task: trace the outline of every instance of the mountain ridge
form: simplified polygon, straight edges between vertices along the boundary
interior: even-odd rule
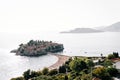
[[[72,30],[59,32],[62,33],[93,33],[106,32],[120,32],[120,22],[117,22],[108,26],[101,27],[89,28],[76,28]]]
[[[120,32],[120,22],[117,22],[113,24],[106,27],[102,29],[99,29],[99,30],[112,32]]]
[[[64,31],[60,33],[93,33],[102,32],[102,31],[90,28],[75,28],[75,29],[68,31]]]

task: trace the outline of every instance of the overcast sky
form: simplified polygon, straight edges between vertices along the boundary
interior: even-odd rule
[[[120,21],[120,0],[0,0],[0,32],[25,32],[46,31],[53,30],[58,31],[70,29],[73,29],[79,27],[96,27],[109,25],[114,23]]]

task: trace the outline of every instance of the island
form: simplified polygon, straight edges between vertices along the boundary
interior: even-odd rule
[[[31,40],[26,44],[20,44],[18,49],[10,51],[12,52],[10,53],[16,53],[16,55],[27,56],[38,56],[45,55],[49,53],[55,53],[60,52],[64,50],[63,44],[54,43],[51,41],[43,41],[35,40],[37,41]]]
[[[103,31],[90,28],[76,28],[76,29],[68,31],[64,31],[60,33],[94,33],[103,32]]]

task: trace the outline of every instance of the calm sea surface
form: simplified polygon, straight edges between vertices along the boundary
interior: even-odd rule
[[[64,34],[49,32],[50,33],[44,32],[40,33],[23,33],[19,34],[9,33],[0,33],[0,38],[1,36],[0,43],[0,80],[8,80],[12,77],[14,77],[22,75],[23,72],[28,69],[37,70],[41,69],[46,66],[47,67],[53,64],[57,61],[57,57],[49,55],[42,56],[38,57],[29,57],[17,56],[13,53],[10,53],[10,50],[18,48],[18,45],[21,43],[25,43],[32,39],[37,40],[50,40],[54,42],[63,43],[65,48],[65,49],[62,54],[72,56],[100,56],[101,52],[105,57],[108,54],[113,52],[114,51],[119,52],[120,54],[120,33],[118,32],[109,32],[99,33],[81,34]]]

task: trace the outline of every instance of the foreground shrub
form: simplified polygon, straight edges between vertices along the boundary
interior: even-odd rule
[[[107,59],[108,60],[105,60],[103,64],[104,64],[105,67],[112,66],[113,65],[112,61]]]
[[[99,67],[93,70],[93,76],[97,77],[103,80],[111,80],[111,77],[107,71],[106,68],[102,67]]]
[[[71,61],[69,65],[71,70],[77,72],[79,72],[83,70],[83,69],[87,69],[87,65],[86,62],[82,61],[84,60],[79,59],[75,59]]]
[[[13,78],[10,80],[26,80],[22,77],[18,77],[17,78]]]
[[[44,68],[42,71],[43,76],[44,75],[47,75],[49,73],[49,69],[48,68]]]
[[[57,69],[52,69],[54,70],[50,70],[48,75],[53,76],[51,75],[55,75],[59,72],[58,71]]]
[[[31,78],[30,72],[30,68],[29,70],[25,71],[23,74],[25,80],[27,80]]]
[[[118,71],[116,68],[107,68],[107,71],[110,75],[111,76],[115,77],[116,75],[117,77]]]
[[[92,78],[91,74],[82,74],[81,79],[84,80],[91,80]]]
[[[112,54],[109,54],[108,57],[108,59],[112,59],[116,57]]]
[[[60,66],[58,70],[59,70],[59,73],[66,73],[66,67],[67,66],[64,65]]]
[[[51,76],[41,75],[41,76],[30,79],[33,80],[55,80],[53,79],[52,78]]]

